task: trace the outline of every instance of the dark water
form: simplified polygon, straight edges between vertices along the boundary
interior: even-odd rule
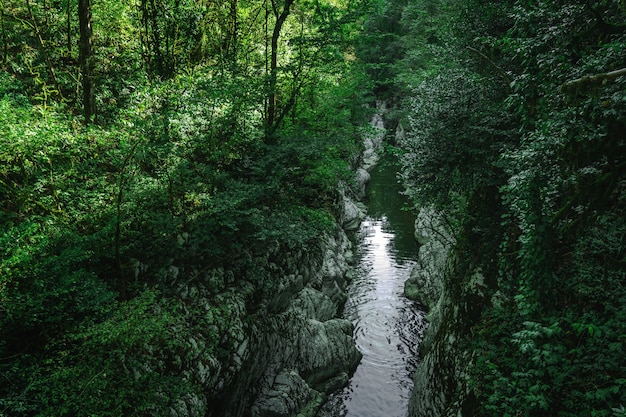
[[[333,396],[320,413],[320,417],[406,417],[412,384],[411,376],[415,366],[417,348],[425,327],[424,314],[417,304],[405,298],[403,294],[403,286],[415,262],[417,246],[413,236],[414,216],[401,209],[405,203],[396,180],[397,167],[393,163],[382,161],[371,173],[372,179],[368,187],[368,214],[356,236],[357,267],[354,281],[350,284],[349,295],[343,315],[354,323],[356,344],[364,356],[347,387]]]

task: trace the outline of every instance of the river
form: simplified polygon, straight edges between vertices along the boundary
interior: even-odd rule
[[[402,210],[404,199],[396,179],[397,166],[389,158],[384,160],[372,170],[367,192],[368,215],[364,220],[355,236],[356,260],[355,277],[348,289],[348,298],[342,315],[354,323],[356,344],[364,357],[346,387],[331,397],[320,413],[320,417],[406,417],[412,385],[412,375],[417,359],[417,349],[426,325],[425,314],[416,303],[405,298],[403,294],[403,283],[408,279],[417,255],[417,245],[413,236],[414,218],[412,214]]]

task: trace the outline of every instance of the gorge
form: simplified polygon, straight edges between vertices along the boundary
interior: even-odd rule
[[[355,235],[355,268],[354,277],[348,288],[348,297],[342,316],[354,322],[356,344],[363,356],[359,365],[344,388],[332,396],[319,415],[324,417],[343,416],[373,417],[377,416],[402,417],[407,413],[418,346],[425,327],[424,313],[417,304],[408,300],[403,294],[403,284],[408,278],[415,263],[417,247],[413,234],[413,215],[401,210],[404,204],[400,195],[401,187],[397,179],[397,164],[393,164],[392,156],[387,156],[372,169],[370,182],[367,187],[367,213]]]
[[[626,417],[626,3],[622,0],[158,0],[2,0],[0,12],[0,417],[325,417],[329,416],[492,417]]]

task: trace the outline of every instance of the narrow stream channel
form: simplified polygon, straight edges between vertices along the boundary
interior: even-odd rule
[[[404,204],[396,178],[397,166],[388,160],[383,160],[371,173],[371,180],[368,186],[368,213],[355,237],[357,261],[355,277],[349,288],[349,294],[343,315],[354,323],[356,343],[363,356],[361,363],[345,388],[333,396],[320,413],[320,417],[406,417],[412,384],[412,374],[417,356],[416,351],[425,327],[424,313],[416,303],[404,298],[403,285],[415,263],[417,246],[413,236],[414,218],[410,213],[401,210]]]

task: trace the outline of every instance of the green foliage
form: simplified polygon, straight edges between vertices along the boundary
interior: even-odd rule
[[[487,293],[499,301],[475,308],[483,313],[458,332],[473,335],[469,343],[475,361],[469,368],[471,393],[464,407],[476,416],[518,416],[533,415],[570,416],[608,416],[621,414],[626,394],[622,348],[624,340],[624,200],[626,132],[623,77],[597,85],[575,83],[572,91],[560,87],[569,81],[622,68],[625,56],[624,12],[619,1],[591,3],[580,1],[434,2],[414,1],[406,9],[407,50],[397,80],[411,87],[412,95],[405,105],[411,129],[404,144],[404,178],[417,205],[434,204],[448,217],[456,234],[458,263],[448,291],[461,295],[462,277],[479,267],[486,274]],[[445,22],[442,33],[432,33],[433,22]],[[418,75],[409,71],[411,65],[424,69]],[[458,303],[473,303],[472,299],[459,299]]]
[[[351,179],[350,168],[359,152],[357,125],[362,123],[366,78],[358,69],[348,48],[359,13],[352,13],[345,2],[299,3],[283,32],[277,100],[284,111],[272,146],[263,143],[268,91],[265,11],[255,2],[147,2],[107,1],[93,3],[94,81],[96,88],[96,124],[85,128],[73,114],[81,107],[75,2],[2,2],[0,101],[0,373],[8,384],[0,384],[0,414],[16,416],[75,415],[168,415],[186,402],[200,404],[197,415],[208,412],[198,399],[218,395],[218,387],[208,386],[227,366],[251,317],[264,315],[284,277],[294,272],[283,254],[292,251],[313,260],[320,256],[319,238],[335,229],[336,184]],[[187,294],[201,290],[202,304]]]
[[[198,353],[191,351],[185,343],[192,335],[190,331],[201,331],[183,325],[177,305],[166,305],[167,301],[159,301],[157,291],[147,290],[133,300],[119,304],[111,301],[108,305],[108,319],[98,323],[83,322],[77,332],[55,340],[47,345],[41,361],[27,355],[20,356],[18,363],[24,370],[13,369],[5,374],[15,383],[18,376],[25,379],[25,386],[17,397],[8,397],[3,400],[3,407],[13,415],[20,415],[26,411],[39,415],[69,415],[86,416],[94,414],[117,416],[129,413],[140,414],[162,415],[164,410],[175,405],[178,399],[194,392],[193,384],[179,374],[180,366],[193,360]],[[217,342],[216,338],[211,341],[213,345],[203,347],[209,355]],[[208,326],[213,325],[211,318],[201,323]],[[219,317],[208,312],[206,317]]]
[[[502,183],[503,174],[498,164],[499,152],[516,139],[508,124],[513,121],[492,103],[497,100],[499,93],[490,86],[485,86],[482,78],[461,68],[450,68],[423,81],[413,89],[413,95],[408,104],[411,111],[409,118],[410,130],[404,145],[409,151],[403,155],[403,175],[413,199],[422,203],[434,203],[439,210],[452,210],[451,203],[460,194],[467,194]]]
[[[401,37],[403,33],[403,28],[399,23],[406,0],[398,1],[374,1],[370,3],[370,10],[363,26],[363,33],[357,40],[355,47],[357,57],[364,63],[368,73],[374,84],[374,91],[380,99],[385,96],[385,92],[393,86],[396,73],[394,69],[395,62],[402,57],[403,49],[401,43]]]

